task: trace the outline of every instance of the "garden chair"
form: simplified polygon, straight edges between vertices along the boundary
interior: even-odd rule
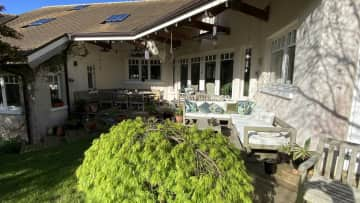
[[[341,202],[350,202],[348,203],[360,202],[360,193],[359,180],[360,172],[359,165],[360,145],[343,141],[339,141],[331,138],[322,138],[319,144],[316,153],[309,159],[307,161],[300,165],[299,170],[301,174],[297,202],[304,202],[304,201],[317,203],[334,202],[334,203]],[[312,167],[314,171],[314,175],[310,178],[309,177],[308,172]]]

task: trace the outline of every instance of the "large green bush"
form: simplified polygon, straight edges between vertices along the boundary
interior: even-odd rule
[[[92,146],[86,151],[84,161],[77,171],[79,189],[86,194],[86,199],[91,202],[225,202],[251,202],[251,196],[253,189],[250,178],[247,173],[243,162],[240,157],[239,151],[230,145],[226,138],[209,130],[200,131],[195,128],[189,128],[169,122],[162,124],[156,124],[150,121],[144,122],[140,119],[125,121],[111,129],[110,133],[104,134],[98,139],[94,141]]]

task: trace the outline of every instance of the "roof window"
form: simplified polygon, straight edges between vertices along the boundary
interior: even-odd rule
[[[39,26],[50,22],[55,20],[57,18],[42,18],[44,19],[40,19],[33,22],[23,27],[23,28],[35,26]]]
[[[125,20],[129,17],[129,14],[116,14],[118,15],[113,15],[107,18],[103,23],[104,24],[108,23],[121,22]]]

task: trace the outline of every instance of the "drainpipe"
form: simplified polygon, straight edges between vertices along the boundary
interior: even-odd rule
[[[63,58],[64,60],[64,67],[65,81],[65,85],[67,101],[68,109],[68,116],[72,115],[71,114],[71,108],[70,99],[69,82],[68,71],[67,58],[68,60],[67,52],[69,48],[69,46],[65,49],[64,53],[65,53]]]
[[[23,82],[22,88],[23,90],[23,98],[24,108],[25,118],[27,134],[28,139],[29,143],[29,144],[33,144],[32,134],[30,128],[31,128],[30,117],[30,109],[28,100],[25,98],[28,96],[27,91],[27,83],[24,75],[20,74],[21,77]]]

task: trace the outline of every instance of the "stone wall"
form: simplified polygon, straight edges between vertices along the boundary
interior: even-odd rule
[[[28,140],[26,129],[26,124],[24,115],[6,115],[0,114],[0,137],[6,139],[11,138],[15,138],[19,137],[27,142]]]

